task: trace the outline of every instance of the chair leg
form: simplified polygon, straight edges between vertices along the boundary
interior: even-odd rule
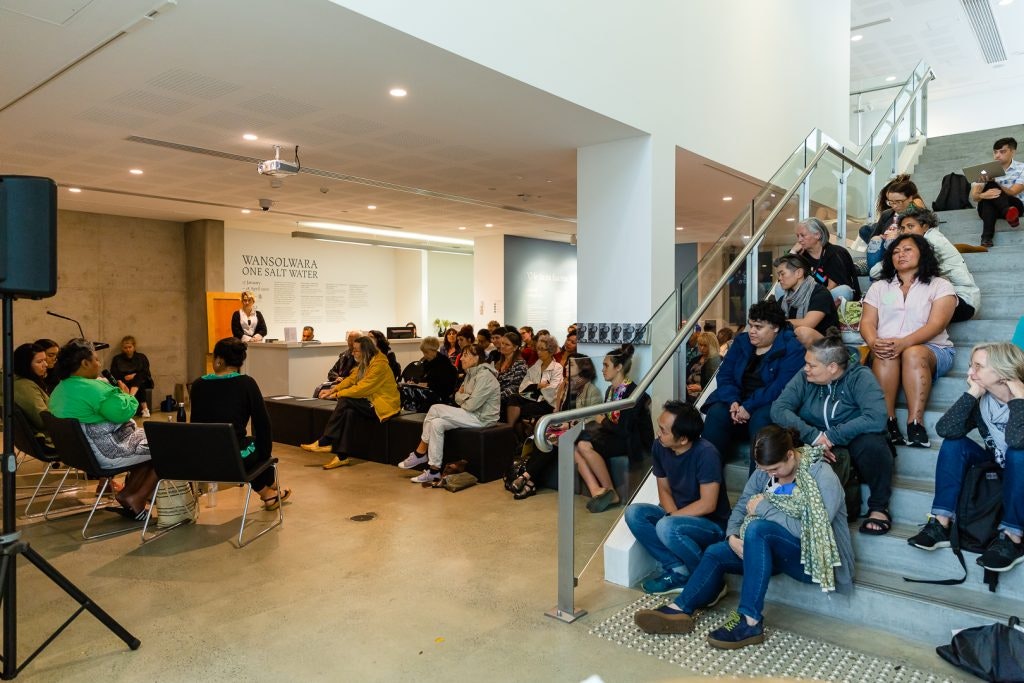
[[[23,518],[33,518],[42,516],[46,513],[39,513],[31,514],[29,511],[39,493],[44,481],[51,471],[54,463],[47,463],[47,465],[39,479],[33,492],[23,512]]]
[[[66,468],[63,476],[57,485],[45,510],[42,516],[48,521],[74,515],[83,513],[90,510],[91,506],[87,504],[71,506],[57,510],[51,515],[51,508],[61,493],[69,493],[81,490],[83,488],[80,484],[68,488],[64,488],[64,484],[72,472],[72,468]],[[87,479],[83,479],[81,470],[75,469],[75,478],[79,481],[87,481]],[[102,499],[102,492],[97,496]],[[105,491],[105,487],[100,490]],[[38,514],[32,517],[38,517]]]
[[[128,533],[134,530],[138,526],[134,525],[128,527],[98,534],[88,535],[87,530],[98,507],[105,493],[111,478],[106,478],[100,489],[90,510],[89,515],[81,531],[82,538],[87,541]]]
[[[277,527],[283,525],[283,503],[278,505],[278,517],[277,521],[255,535],[247,541],[242,541],[246,520],[248,507],[252,492],[252,488],[251,484],[247,484],[247,491],[241,524],[238,536],[238,548],[244,547],[253,541]],[[274,464],[275,485],[280,496],[281,492],[278,466]]]

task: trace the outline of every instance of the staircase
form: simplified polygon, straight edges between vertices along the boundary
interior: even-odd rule
[[[1011,615],[1024,615],[1024,566],[1001,575],[998,590],[991,594],[982,582],[982,569],[975,564],[976,554],[965,553],[969,574],[966,583],[955,587],[907,583],[901,577],[940,579],[959,577],[963,572],[950,550],[927,552],[906,545],[906,539],[916,533],[929,514],[933,491],[935,462],[941,440],[935,433],[935,423],[963,392],[972,345],[984,341],[1009,341],[1024,309],[1024,278],[1018,270],[1024,262],[1024,229],[1013,230],[1002,220],[996,226],[995,246],[989,253],[965,254],[967,263],[983,295],[978,315],[971,321],[951,325],[949,331],[958,351],[953,370],[935,383],[924,419],[932,441],[932,449],[898,447],[891,511],[895,524],[890,534],[879,537],[857,533],[857,525],[850,525],[857,560],[856,589],[852,597],[838,596],[823,597],[818,589],[786,580],[772,581],[767,600],[898,633],[935,645],[949,641],[951,630],[1005,620]],[[992,142],[1001,137],[1012,136],[1024,143],[1024,126],[930,139],[912,176],[928,205],[936,197],[943,175],[990,158]],[[953,243],[979,244],[981,226],[976,209],[942,212],[940,229]],[[727,482],[730,492],[737,495],[746,479],[746,463],[729,464]],[[902,396],[896,413],[901,425],[906,425],[907,413]]]

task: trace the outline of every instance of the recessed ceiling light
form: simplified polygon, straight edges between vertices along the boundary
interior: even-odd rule
[[[494,224],[492,223],[487,223],[483,225],[485,226],[483,227],[489,228],[494,227]]]
[[[308,227],[368,235],[453,245],[472,246],[474,242],[470,239],[456,238],[397,230],[393,230],[315,221],[299,221],[298,225],[302,227]]]
[[[795,218],[791,217],[784,219],[788,222],[794,222],[795,220]]]
[[[729,196],[725,196],[721,198],[724,201],[732,201],[733,197]]]
[[[862,40],[864,36],[860,34],[856,34],[850,37],[851,42],[857,42]]]
[[[72,193],[80,193],[83,191],[79,188],[75,187],[70,187],[72,188],[68,188],[68,191]]]
[[[143,170],[139,169],[131,169],[130,168],[129,173],[135,175],[141,175],[143,174]]]
[[[373,210],[377,209],[377,206],[375,205],[368,205],[367,208],[369,210]]]
[[[677,231],[682,231],[685,229],[681,226],[678,226],[674,229]]]
[[[458,230],[462,231],[466,230],[466,226],[460,226],[459,225]]]
[[[891,75],[885,78],[886,83],[887,82],[892,82],[896,80],[896,76]]]
[[[247,133],[242,136],[244,140],[251,141],[255,141],[259,139],[257,135],[251,133]]]
[[[998,5],[1002,6],[1006,6],[1012,4],[1013,0],[999,0]]]
[[[393,88],[388,92],[391,96],[399,98],[407,96],[407,91],[403,88],[395,87],[397,88]]]
[[[252,210],[248,209],[243,209],[242,208],[241,213],[246,214],[250,214]]]

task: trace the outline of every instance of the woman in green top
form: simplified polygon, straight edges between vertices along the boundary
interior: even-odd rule
[[[144,431],[131,420],[138,408],[138,401],[128,393],[127,387],[121,381],[116,388],[100,378],[101,364],[91,343],[82,339],[73,339],[63,347],[58,355],[57,368],[61,380],[50,397],[50,412],[57,417],[78,419],[101,467],[131,467],[126,477],[124,487],[116,496],[119,503],[140,520],[145,514],[146,504],[153,494],[157,481]]]

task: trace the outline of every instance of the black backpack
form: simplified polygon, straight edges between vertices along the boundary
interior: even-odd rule
[[[920,580],[904,577],[904,581],[947,585],[961,585],[967,578],[966,562],[963,557],[963,551],[983,553],[998,535],[998,526],[1003,516],[1002,482],[1003,470],[996,462],[971,467],[966,471],[957,503],[957,517],[952,524],[950,537],[951,548],[964,570],[964,578],[943,580]],[[995,592],[998,581],[998,573],[985,569],[984,580],[991,592]]]
[[[937,198],[933,201],[932,206],[934,211],[956,210],[973,208],[970,202],[970,195],[971,187],[965,176],[955,173],[951,173],[943,177],[940,191]]]

